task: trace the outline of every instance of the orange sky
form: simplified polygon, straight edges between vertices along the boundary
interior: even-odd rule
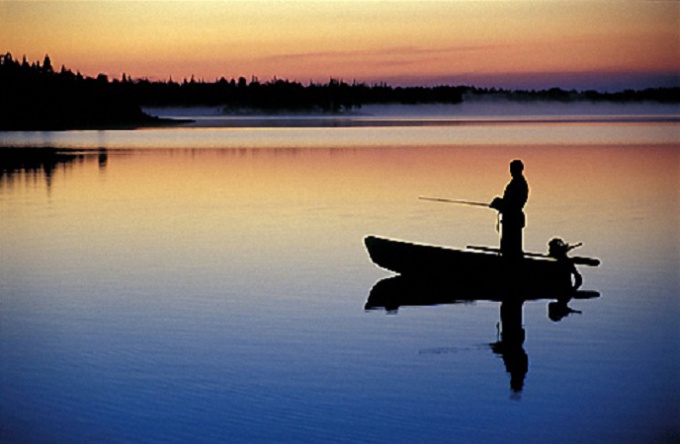
[[[327,81],[329,77],[372,82],[382,80],[395,84],[461,83],[476,84],[550,82],[563,87],[569,82],[591,82],[595,85],[628,81],[680,82],[680,2],[631,0],[609,1],[418,1],[397,1],[385,2],[358,0],[330,1],[161,1],[139,2],[117,1],[0,1],[0,50],[37,60],[49,53],[57,67],[62,64],[92,76],[102,72],[118,77],[123,71],[133,76],[157,79],[195,77],[212,81],[218,77],[258,76],[262,81],[276,77],[302,81]]]

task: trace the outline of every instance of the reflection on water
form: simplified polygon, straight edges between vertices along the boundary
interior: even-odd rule
[[[506,370],[510,375],[510,387],[513,393],[517,394],[521,392],[524,386],[525,378],[529,368],[529,363],[528,356],[524,348],[524,343],[526,335],[523,323],[523,305],[524,301],[520,298],[510,298],[501,302],[500,309],[499,339],[490,346],[494,352],[502,357]]]
[[[24,175],[28,177],[36,178],[43,176],[49,191],[54,176],[58,169],[65,170],[72,167],[74,163],[83,163],[88,157],[97,156],[100,169],[105,169],[108,157],[106,149],[96,150],[79,151],[48,148],[26,148],[20,149],[0,148],[0,184],[5,182],[11,185],[18,177]]]
[[[543,442],[546,435],[556,442],[647,442],[677,437],[679,359],[676,353],[679,282],[680,150],[677,144],[615,144],[618,128],[602,125],[597,134],[616,133],[604,142],[552,145],[432,143],[419,129],[392,145],[406,130],[368,141],[350,128],[346,145],[334,145],[345,129],[294,131],[315,149],[231,149],[233,132],[222,133],[227,145],[211,149],[190,149],[191,131],[169,130],[155,144],[178,137],[183,149],[112,150],[106,139],[139,136],[104,132],[88,151],[48,151],[45,158],[9,168],[3,160],[0,184],[0,432],[5,442],[396,442],[486,441]],[[553,236],[584,244],[578,254],[602,258],[602,268],[582,270],[585,285],[607,296],[586,301],[525,300],[507,305],[502,298],[420,292],[394,304],[394,291],[382,306],[400,310],[397,317],[362,311],[368,289],[387,274],[369,261],[361,240],[369,233],[439,245],[498,245],[494,213],[486,209],[461,208],[418,201],[420,194],[485,201],[505,185],[509,160],[522,158],[533,190],[526,209],[525,249],[542,253]],[[511,389],[522,390],[520,402],[508,402],[509,377]],[[581,129],[564,125],[553,136]],[[278,130],[262,145],[276,145]],[[266,141],[268,129],[256,136]]]
[[[467,304],[477,301],[494,301],[500,303],[500,319],[497,325],[497,341],[489,345],[493,352],[501,356],[510,377],[510,388],[515,396],[521,393],[529,366],[528,356],[524,348],[526,336],[523,319],[523,305],[529,300],[537,300],[541,296],[528,296],[509,287],[498,286],[491,290],[486,286],[473,287],[463,290],[441,283],[398,275],[393,277],[382,279],[373,286],[364,307],[366,310],[385,309],[388,314],[396,314],[401,306],[428,306],[452,304]],[[569,302],[573,299],[588,299],[600,297],[599,292],[578,290],[571,294],[562,294],[548,304],[549,318],[556,323],[571,313],[582,313],[569,307]]]

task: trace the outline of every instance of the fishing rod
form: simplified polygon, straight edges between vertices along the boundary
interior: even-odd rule
[[[442,198],[431,197],[419,196],[418,199],[423,200],[438,202],[458,204],[462,205],[477,206],[485,207],[490,208],[490,204],[486,203],[478,202],[463,200],[450,199]]]

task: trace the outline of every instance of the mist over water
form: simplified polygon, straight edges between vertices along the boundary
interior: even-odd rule
[[[680,117],[680,106],[676,104],[638,103],[621,104],[602,102],[568,102],[541,101],[535,100],[524,102],[503,101],[491,99],[476,98],[465,100],[462,104],[452,105],[388,105],[384,106],[376,105],[366,105],[361,109],[368,115],[421,116],[464,117],[496,118],[501,119],[523,117],[528,119],[556,117],[572,117],[585,120],[592,116],[600,116],[630,118],[638,117],[669,116]]]
[[[348,125],[359,124],[366,119],[376,121],[383,120],[387,125],[391,119],[410,119],[420,121],[424,119],[438,119],[438,124],[445,124],[448,119],[454,122],[460,121],[489,120],[489,121],[565,119],[586,121],[590,119],[604,118],[608,120],[631,120],[680,119],[680,106],[676,104],[591,102],[587,101],[571,102],[562,102],[533,100],[524,102],[481,98],[473,98],[457,104],[395,105],[365,105],[360,108],[340,114],[302,112],[298,113],[279,112],[265,115],[257,111],[238,114],[231,114],[219,107],[194,107],[146,108],[145,111],[152,115],[161,117],[198,119],[197,125],[234,125],[238,120],[247,118],[255,127],[280,121],[309,120],[308,126]]]

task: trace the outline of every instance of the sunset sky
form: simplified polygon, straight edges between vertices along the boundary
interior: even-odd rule
[[[180,80],[192,76],[210,81],[223,76],[228,78],[257,76],[264,81],[277,77],[303,82],[327,81],[330,77],[368,82],[385,81],[394,85],[470,84],[480,86],[539,88],[554,86],[582,89],[615,89],[680,85],[680,2],[635,0],[601,1],[393,1],[389,2],[358,0],[330,1],[160,1],[138,2],[116,1],[0,1],[0,51],[38,61],[48,53],[58,69],[62,64],[88,75],[104,73],[117,78],[124,72],[134,77]]]

